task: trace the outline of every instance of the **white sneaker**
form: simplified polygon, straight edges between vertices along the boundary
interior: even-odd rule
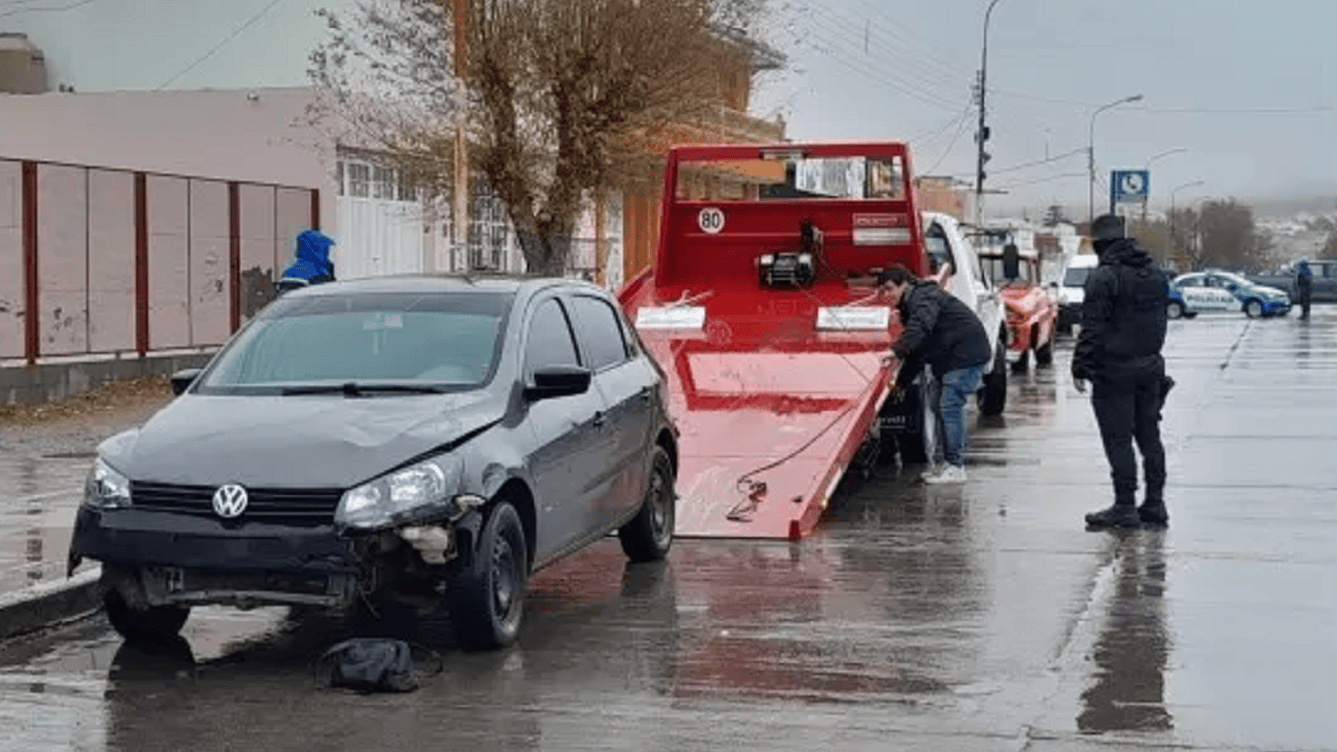
[[[967,479],[964,467],[958,465],[946,464],[944,469],[940,473],[924,479],[926,483],[935,484],[964,483]]]
[[[934,478],[942,473],[946,466],[945,463],[932,463],[919,477],[920,480],[924,482],[931,482],[930,478]]]

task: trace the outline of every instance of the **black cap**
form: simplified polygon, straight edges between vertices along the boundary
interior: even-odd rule
[[[1113,214],[1104,214],[1094,219],[1091,228],[1091,237],[1093,241],[1105,241],[1125,238],[1125,227],[1123,218]]]

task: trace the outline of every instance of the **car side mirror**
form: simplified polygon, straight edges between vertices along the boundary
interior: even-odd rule
[[[561,365],[537,369],[533,375],[533,384],[524,389],[525,396],[530,402],[585,393],[589,388],[592,374],[590,370],[579,366]]]
[[[1238,285],[1231,283],[1233,284],[1227,284],[1226,287],[1227,290],[1233,293],[1238,289]]]
[[[172,391],[175,396],[179,396],[185,392],[202,372],[202,368],[192,368],[179,371],[171,375],[170,380]]]
[[[1020,257],[1018,247],[1012,243],[1007,243],[1003,249],[1003,275],[1006,280],[1014,280],[1020,278]]]

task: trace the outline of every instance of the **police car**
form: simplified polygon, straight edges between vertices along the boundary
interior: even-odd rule
[[[1237,274],[1216,270],[1208,270],[1183,274],[1175,278],[1170,284],[1167,299],[1167,313],[1170,318],[1190,318],[1200,312],[1209,311],[1242,311],[1251,318],[1284,315],[1289,312],[1291,305],[1289,295],[1283,290],[1256,284]]]

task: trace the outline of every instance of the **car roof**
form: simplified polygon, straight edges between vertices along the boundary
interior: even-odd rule
[[[482,292],[505,293],[527,296],[549,288],[569,288],[606,295],[605,289],[584,280],[558,277],[528,277],[495,275],[479,276],[452,274],[407,274],[363,278],[325,283],[295,290],[287,294],[295,294],[319,296],[370,293]]]

